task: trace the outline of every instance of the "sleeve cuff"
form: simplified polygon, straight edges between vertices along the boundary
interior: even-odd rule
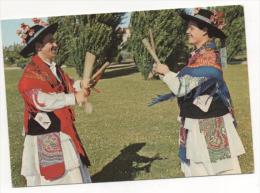
[[[76,80],[73,85],[73,87],[75,90],[77,92],[81,90],[81,80]]]
[[[175,73],[171,71],[169,71],[169,72],[165,74],[162,78],[163,82],[165,82],[167,84],[171,83],[174,79],[175,77],[176,79],[177,73]]]
[[[70,106],[75,105],[76,101],[75,100],[75,96],[72,92],[71,94],[65,94],[65,106]]]

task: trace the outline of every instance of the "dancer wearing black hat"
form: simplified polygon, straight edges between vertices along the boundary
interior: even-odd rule
[[[53,36],[59,26],[55,24],[50,25],[35,17],[33,20],[36,25],[30,27],[23,23],[17,33],[22,39],[24,46],[20,53],[24,57],[28,57],[32,56],[30,62],[26,66],[18,86],[20,93],[24,100],[25,107],[24,114],[24,130],[25,136],[21,174],[26,177],[27,186],[62,184],[79,183],[86,183],[91,182],[90,176],[87,168],[90,164],[89,160],[77,133],[74,123],[74,115],[72,106],[86,102],[89,94],[88,80],[84,81],[74,81],[67,75],[63,71],[60,67],[55,64],[54,59],[56,55],[58,47]]]
[[[179,135],[179,155],[181,162],[181,168],[186,177],[193,176],[236,174],[241,173],[238,156],[245,153],[244,148],[236,130],[236,124],[232,106],[231,98],[226,84],[223,78],[222,66],[226,65],[226,55],[224,42],[227,37],[222,30],[224,26],[224,14],[200,8],[195,8],[188,12],[184,12],[180,15],[188,24],[186,33],[190,44],[194,45],[195,49],[191,54],[186,66],[182,70],[177,73],[171,72],[166,64],[155,64],[153,68],[154,72],[160,74],[161,79],[167,84],[172,93],[163,96],[159,96],[153,103],[168,98],[177,98],[180,111],[179,120],[181,125]],[[220,38],[223,46],[218,50],[214,41],[215,38]]]

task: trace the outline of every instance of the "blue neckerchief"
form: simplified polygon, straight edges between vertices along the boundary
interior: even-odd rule
[[[210,87],[214,85],[215,85],[215,89],[214,90],[211,94],[212,96],[216,94],[217,94],[217,96],[221,98],[224,104],[230,109],[232,108],[230,95],[227,87],[224,80],[223,79],[223,75],[222,71],[214,67],[209,66],[191,67],[186,66],[178,73],[177,77],[182,77],[186,75],[188,75],[194,77],[204,77],[206,81],[202,81],[198,86],[195,94],[193,97],[194,99],[198,96],[202,94],[204,92]],[[176,98],[175,94],[171,92],[172,93],[162,94],[164,95],[159,95],[155,98],[149,103],[149,107],[160,102]],[[216,49],[216,45],[214,41],[207,41],[202,47],[198,49],[193,52],[193,56],[200,53],[201,50],[209,48],[212,49]]]
[[[216,49],[217,49],[217,47],[214,41],[215,40],[210,40],[207,42],[199,48],[193,51],[192,54],[194,54],[198,53],[202,50],[207,48]]]

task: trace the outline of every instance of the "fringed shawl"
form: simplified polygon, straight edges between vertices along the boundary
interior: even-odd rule
[[[188,91],[185,96],[191,97],[194,99],[198,96],[202,95],[209,87],[214,87],[213,91],[209,94],[212,96],[214,95],[220,97],[224,104],[229,110],[232,114],[232,107],[231,98],[227,87],[225,82],[223,78],[223,74],[221,66],[220,54],[216,48],[214,41],[209,41],[200,48],[192,52],[192,56],[188,61],[186,66],[178,72],[177,76],[180,82],[181,87],[181,79],[189,77],[190,79],[194,78],[194,81],[198,81],[195,90],[195,94],[192,96],[189,95]],[[160,102],[178,97],[178,96],[171,92],[163,95],[159,95],[150,102],[149,107]]]

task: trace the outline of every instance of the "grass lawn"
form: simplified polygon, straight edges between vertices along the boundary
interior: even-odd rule
[[[154,179],[183,177],[177,155],[178,147],[178,125],[177,121],[178,109],[176,101],[168,101],[152,107],[147,107],[148,102],[157,94],[165,93],[169,92],[168,88],[160,81],[144,81],[141,75],[132,68],[117,68],[106,72],[104,77],[96,87],[103,92],[99,93],[93,92],[89,100],[93,103],[94,110],[92,114],[85,114],[82,108],[76,107],[76,125],[81,139],[85,147],[91,162],[90,172],[94,182],[129,180]],[[224,70],[225,79],[229,87],[235,109],[235,113],[238,124],[238,132],[246,149],[246,153],[240,157],[241,168],[243,173],[251,173],[254,171],[250,113],[250,103],[249,98],[247,65],[233,65]],[[6,70],[5,75],[6,81],[8,114],[9,136],[13,186],[16,187],[25,186],[25,180],[20,174],[23,143],[22,131],[23,117],[23,102],[17,91],[17,85],[22,73],[22,70]],[[65,70],[73,77],[78,78],[74,69],[68,68]]]

